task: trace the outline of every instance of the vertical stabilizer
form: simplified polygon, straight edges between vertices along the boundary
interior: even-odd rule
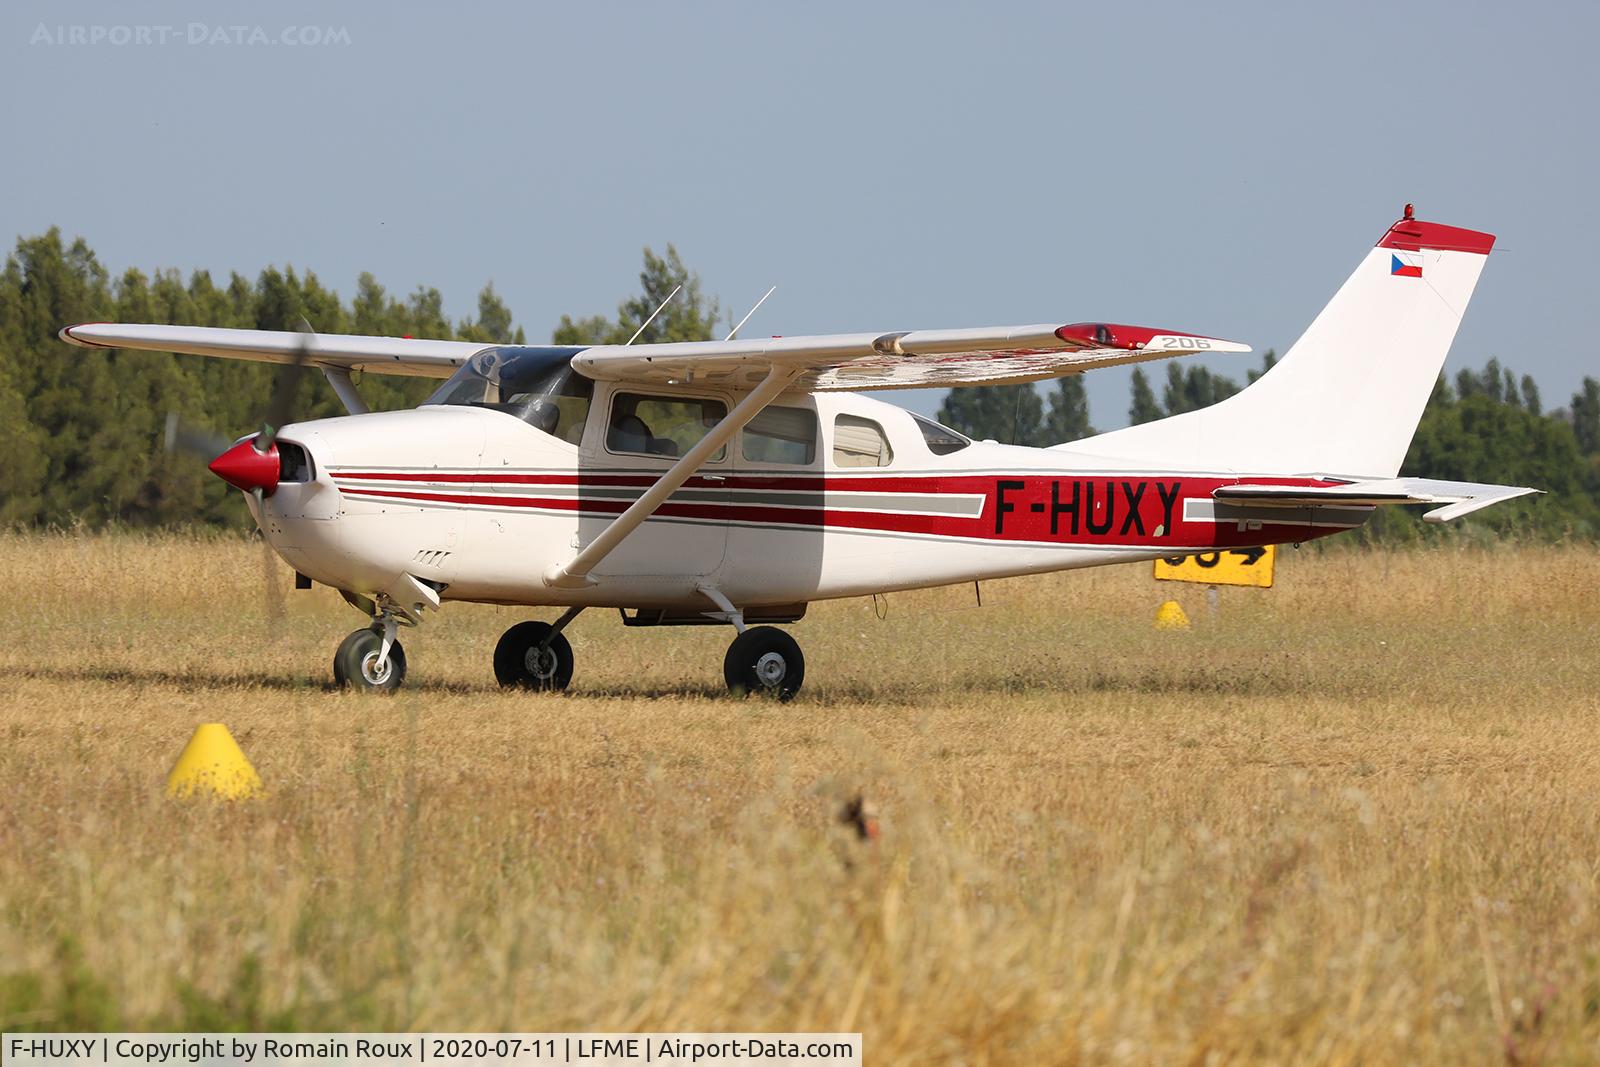
[[[1247,389],[1209,408],[1121,430],[1065,446],[1071,451],[1144,464],[1244,473],[1319,474],[1352,477],[1392,477],[1397,474],[1493,243],[1491,234],[1413,219],[1408,205],[1406,217],[1392,226],[1280,362]]]

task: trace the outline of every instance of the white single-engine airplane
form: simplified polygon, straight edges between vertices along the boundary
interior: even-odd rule
[[[860,390],[1031,382],[1090,369],[1205,352],[1249,352],[1247,345],[1175,331],[1109,324],[1046,325],[585,347],[529,346],[155,325],[83,324],[61,330],[61,339],[78,346],[166,351],[321,368],[351,415],[280,426],[281,416],[213,460],[211,470],[245,493],[266,539],[299,577],[334,587],[373,620],[339,645],[333,675],[345,687],[392,691],[407,669],[396,631],[449,600],[566,608],[554,624],[521,621],[502,636],[492,661],[500,685],[562,690],[570,683],[574,655],[561,630],[586,607],[618,608],[627,626],[729,623],[738,631],[723,664],[729,688],[791,697],[801,686],[805,661],[795,640],[770,624],[795,622],[817,600],[1309,539],[1360,526],[1379,504],[1433,504],[1425,518],[1439,523],[1534,489],[1397,477],[1403,458],[1494,240],[1489,234],[1416,220],[1409,205],[1284,358],[1254,384],[1212,407],[1046,449],[977,442],[891,404],[852,394]],[[369,414],[350,376],[353,370],[449,379],[417,409]]]

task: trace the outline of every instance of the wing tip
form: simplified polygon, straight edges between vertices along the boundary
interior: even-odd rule
[[[1249,353],[1253,349],[1243,342],[1180,331],[1125,324],[1105,323],[1074,323],[1057,328],[1053,333],[1062,341],[1079,347],[1121,349],[1132,351],[1146,351],[1158,341],[1164,342],[1156,347],[1156,351],[1179,353]]]
[[[92,340],[75,335],[73,331],[106,324],[102,322],[84,322],[70,325],[62,328],[58,333],[58,338],[62,341],[75,346],[88,348],[105,347]]]

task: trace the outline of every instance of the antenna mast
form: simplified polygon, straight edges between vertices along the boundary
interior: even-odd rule
[[[728,341],[733,340],[737,333],[749,320],[764,302],[775,292],[776,286],[774,285],[762,296],[750,310],[729,333],[723,340]]]
[[[681,282],[661,303],[639,327],[624,347],[632,345],[650,324],[674,298],[682,288]]]

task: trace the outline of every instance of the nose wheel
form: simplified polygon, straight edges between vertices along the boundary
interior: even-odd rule
[[[735,695],[744,695],[752,693],[774,697],[780,701],[789,701],[799,691],[804,677],[804,657],[798,644],[787,632],[768,626],[745,629],[731,644],[724,660],[725,683]]]
[[[362,691],[387,693],[396,690],[403,682],[406,671],[405,653],[399,641],[391,638],[385,655],[383,634],[373,628],[365,628],[349,634],[339,646],[333,661],[333,671],[336,684],[341,687]]]

